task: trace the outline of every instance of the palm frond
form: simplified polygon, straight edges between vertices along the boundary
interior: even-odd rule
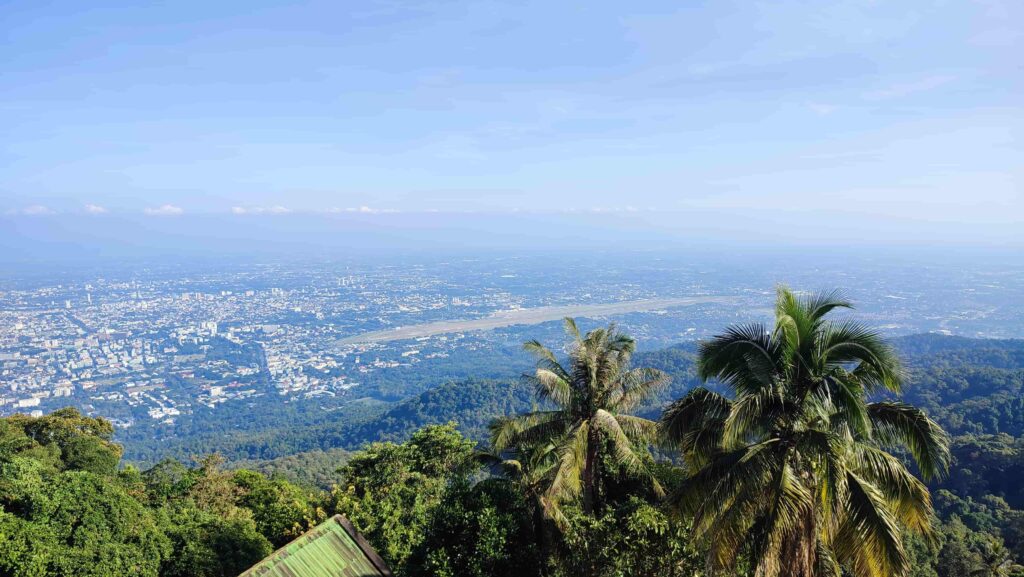
[[[776,577],[783,574],[784,569],[799,574],[796,567],[783,567],[783,561],[795,561],[783,555],[783,549],[801,549],[797,542],[803,539],[817,539],[813,533],[808,535],[805,526],[812,519],[813,507],[813,498],[810,492],[800,481],[788,463],[784,463],[779,468],[773,481],[771,490],[765,496],[770,503],[751,531],[751,557],[757,565],[757,574],[766,577]]]
[[[842,577],[842,570],[829,547],[819,539],[816,546],[816,555],[817,565],[815,573],[816,577]]]
[[[567,335],[575,341],[578,342],[582,340],[580,331],[575,321],[572,317],[565,317],[563,320],[564,329]]]
[[[626,432],[621,425],[618,417],[602,409],[595,412],[593,425],[607,435],[611,445],[612,455],[617,464],[624,467],[628,475],[635,478],[642,478],[649,482],[654,493],[659,496],[664,496],[664,491],[659,481],[648,469],[645,463],[637,454],[638,447],[634,446],[633,439]]]
[[[877,402],[869,404],[867,410],[872,426],[872,438],[883,447],[903,446],[909,451],[915,460],[922,475],[926,481],[942,475],[948,470],[950,457],[948,436],[942,428],[918,408],[899,402]]]
[[[716,573],[731,570],[741,548],[747,543],[752,526],[760,520],[773,496],[765,489],[773,486],[772,481],[784,465],[783,452],[775,442],[746,448],[739,453],[725,454],[690,478],[672,495],[682,507],[679,512],[692,510],[694,535],[708,544],[708,560],[709,572]],[[680,491],[686,491],[685,501],[680,501]]]
[[[555,439],[564,434],[570,424],[568,416],[561,411],[536,411],[512,417],[500,417],[492,420],[489,426],[491,446],[497,451],[503,451],[512,448],[522,448],[537,445],[543,442],[551,443]]]
[[[536,357],[538,368],[546,369],[554,373],[564,380],[568,381],[571,380],[571,376],[560,363],[555,353],[536,340],[531,340],[523,343],[523,349]]]
[[[726,332],[700,344],[698,352],[697,374],[703,380],[715,378],[727,384],[738,392],[752,392],[771,385],[779,374],[781,360],[779,344],[760,323],[729,327]]]
[[[850,309],[854,308],[852,303],[847,299],[843,291],[836,289],[837,290],[823,291],[810,295],[803,300],[802,305],[811,319],[817,320],[821,320],[830,312],[838,308]]]
[[[614,417],[626,435],[635,446],[640,447],[646,447],[657,443],[659,436],[658,423],[638,416],[621,414],[614,414]]]
[[[847,475],[847,503],[844,509],[847,515],[836,534],[832,546],[840,563],[849,569],[855,577],[889,577],[905,575],[908,568],[908,562],[897,525],[884,497],[877,487],[850,471]]]
[[[745,488],[764,486],[772,476],[770,472],[774,470],[773,450],[779,446],[778,440],[772,440],[717,454],[703,467],[682,482],[667,500],[668,507],[683,515],[691,515],[695,517],[694,530],[701,537],[716,516],[715,512],[726,509]]]
[[[826,534],[831,533],[841,514],[842,499],[846,491],[846,464],[848,453],[845,440],[840,436],[830,431],[812,429],[798,433],[795,437],[795,446],[800,453],[810,459],[817,474],[817,497],[820,507],[823,528]]]
[[[931,535],[931,519],[933,515],[932,503],[926,486],[909,472],[900,460],[889,454],[876,448],[861,444],[855,452],[854,471],[861,477],[869,481],[877,487],[890,506],[897,521],[903,526],[920,534]]]
[[[903,372],[896,351],[883,340],[878,332],[858,322],[849,320],[836,323],[824,323],[816,354],[827,367],[843,367],[856,364],[853,373],[869,392],[877,388],[884,388],[896,392],[900,390],[903,378]]]
[[[731,410],[725,422],[722,441],[724,447],[729,448],[746,439],[755,439],[773,429],[783,426],[786,420],[792,418],[798,407],[783,395],[782,391],[771,388],[766,388],[751,394],[743,395],[732,403]]]
[[[650,368],[635,368],[625,372],[619,377],[619,381],[614,389],[615,393],[609,398],[609,406],[617,411],[630,411],[661,389],[668,385],[671,379],[667,374],[659,370]]]
[[[865,399],[866,391],[859,380],[846,371],[839,367],[828,372],[810,391],[810,396],[820,407],[823,412],[828,413],[827,419],[834,430],[840,427],[845,427],[851,437],[866,437],[870,435],[871,424],[867,414]]]
[[[572,398],[572,391],[571,386],[563,376],[554,371],[549,368],[538,368],[533,375],[527,375],[525,379],[533,384],[536,396],[543,401],[549,401],[560,407],[566,407],[570,405]]]
[[[556,450],[557,460],[553,476],[545,494],[549,500],[556,503],[572,499],[580,495],[582,487],[582,473],[585,466],[590,423],[584,422],[577,424],[566,436],[566,441],[558,446]]]
[[[703,387],[699,387],[691,390],[688,394],[672,403],[663,411],[659,424],[660,435],[666,444],[677,447],[684,453],[696,457],[707,457],[720,449],[724,423],[731,410],[732,402],[721,395]],[[698,467],[705,463],[699,462]]]

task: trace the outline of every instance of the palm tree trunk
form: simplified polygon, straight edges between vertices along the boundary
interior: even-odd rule
[[[539,573],[541,577],[547,574],[548,563],[550,555],[548,535],[548,525],[545,518],[543,502],[539,496],[535,496],[533,500],[533,512],[534,534],[535,540],[538,550],[540,560],[539,567]]]
[[[780,553],[784,574],[788,577],[815,577],[817,564],[817,543],[816,526],[814,513],[806,514],[800,526],[784,539]]]
[[[596,487],[597,483],[598,475],[597,469],[598,465],[598,438],[595,429],[591,426],[588,432],[586,460],[584,466],[582,478],[583,484],[583,505],[584,513],[588,515],[593,515],[598,508]]]

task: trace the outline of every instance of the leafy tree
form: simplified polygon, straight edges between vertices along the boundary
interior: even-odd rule
[[[240,470],[233,474],[232,481],[241,490],[235,502],[240,506],[252,512],[256,527],[275,546],[279,547],[299,536],[326,518],[325,513],[312,502],[311,495],[299,487],[280,478],[270,479],[254,471]]]
[[[977,549],[978,536],[961,522],[955,516],[950,523],[943,528],[943,545],[938,555],[936,566],[939,577],[969,577],[974,571],[978,569],[982,561]]]
[[[232,480],[232,474],[221,469],[223,458],[215,454],[206,456],[199,460],[199,467],[188,472],[190,483],[185,496],[201,510],[216,514],[225,518],[232,518],[241,515],[250,516],[249,511],[244,511],[238,507],[237,502],[241,496],[243,490]]]
[[[173,553],[164,560],[160,572],[161,577],[232,577],[244,571],[272,552],[273,546],[258,530],[252,520],[238,517],[225,518],[201,510],[189,504],[181,503],[167,507],[161,511],[161,526],[172,544]]]
[[[546,490],[557,470],[558,461],[557,456],[549,446],[526,447],[519,451],[507,451],[504,456],[488,451],[477,452],[478,461],[501,479],[514,485],[525,501],[532,524],[535,547],[543,560],[551,556],[552,538],[552,523],[564,527],[567,521],[558,504],[547,496]]]
[[[572,340],[568,367],[563,366],[553,352],[536,341],[527,342],[524,348],[538,357],[537,369],[530,379],[540,400],[556,405],[556,409],[535,411],[518,416],[498,419],[492,424],[491,445],[498,451],[509,449],[529,450],[533,447],[547,447],[558,458],[546,491],[546,498],[555,503],[573,499],[582,493],[583,511],[588,514],[600,511],[601,449],[606,443],[615,461],[631,475],[645,477],[657,492],[662,490],[640,455],[656,438],[656,423],[627,413],[668,382],[664,373],[653,369],[630,368],[630,360],[635,350],[635,341],[612,325],[581,335],[574,321],[566,318],[565,327]]]
[[[47,568],[55,547],[54,537],[45,524],[32,523],[0,509],[0,577],[42,577],[47,575]]]
[[[611,504],[601,516],[585,515],[574,509],[567,511],[568,520],[559,557],[555,560],[559,575],[627,576],[640,575],[651,577],[695,577],[701,574],[702,561],[698,552],[692,547],[690,527],[677,517],[667,514],[664,508],[634,495],[621,502]]]
[[[981,553],[979,562],[971,573],[971,577],[1009,577],[1016,568],[1011,554],[1000,540],[989,536],[985,541]]]
[[[536,548],[526,500],[516,484],[503,479],[493,479],[473,485],[465,482],[457,482],[449,486],[439,504],[432,512],[424,531],[425,538],[411,554],[407,574],[427,576],[514,577],[539,574],[541,561]]]
[[[340,513],[346,516],[371,543],[398,574],[408,574],[407,564],[410,556],[422,543],[434,510],[441,505],[449,486],[464,481],[478,466],[473,458],[473,443],[465,439],[452,424],[425,427],[413,434],[409,441],[400,445],[388,442],[371,444],[363,451],[354,455],[340,471],[341,481],[332,492],[325,509],[331,513]]]
[[[0,429],[0,459],[4,455],[25,454],[61,470],[84,470],[103,475],[115,475],[122,452],[121,447],[112,442],[113,428],[108,420],[83,416],[78,410],[68,407],[40,417],[32,417],[24,415],[14,415],[4,420],[4,424]]]
[[[732,399],[700,387],[670,406],[662,417],[664,435],[682,450],[692,474],[669,500],[676,509],[693,516],[695,536],[706,541],[710,569],[730,569],[741,551],[747,550],[759,576],[840,576],[841,568],[855,577],[905,576],[909,568],[900,527],[928,535],[932,510],[929,492],[887,448],[903,447],[913,456],[923,477],[930,479],[946,470],[949,454],[946,434],[920,410],[899,402],[867,403],[866,395],[878,390],[899,391],[903,371],[893,350],[876,332],[850,320],[831,321],[825,318],[833,310],[852,307],[835,292],[800,297],[784,287],[778,291],[774,329],[757,324],[736,326],[700,346],[698,368],[702,379],[718,378],[731,390]]]
[[[0,552],[0,567],[5,567],[14,575],[83,576],[133,575],[157,577],[161,560],[170,554],[169,542],[157,526],[152,514],[122,488],[115,479],[81,471],[70,471],[47,477],[43,476],[45,469],[32,463],[10,463],[3,466],[2,476],[6,490],[0,500],[4,513],[4,539],[12,546]]]

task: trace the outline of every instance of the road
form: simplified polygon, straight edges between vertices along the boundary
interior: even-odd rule
[[[535,307],[497,312],[482,318],[474,319],[438,321],[361,334],[339,340],[337,344],[343,345],[348,344],[376,343],[424,337],[450,333],[487,330],[516,325],[530,325],[561,319],[565,317],[602,317],[629,313],[654,311],[677,307],[711,303],[718,304],[726,304],[736,302],[736,297],[722,296],[700,296],[695,297],[654,299],[598,304]]]

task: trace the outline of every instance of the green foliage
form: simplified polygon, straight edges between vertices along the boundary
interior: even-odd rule
[[[114,479],[82,471],[68,471],[45,477],[40,466],[19,462],[20,457],[3,466],[3,477],[6,490],[0,503],[6,512],[4,537],[14,545],[11,549],[4,548],[0,565],[8,567],[12,575],[97,576],[124,575],[157,576],[161,561],[171,553],[168,540],[158,528],[151,512],[130,496]]]
[[[570,512],[560,555],[556,561],[558,574],[621,577],[637,575],[673,577],[702,575],[703,558],[692,544],[690,527],[678,518],[668,515],[664,509],[640,497],[631,497],[624,502],[615,504],[598,517]]]
[[[86,576],[146,576],[232,577],[247,568],[324,516],[314,505],[316,496],[282,479],[269,479],[252,471],[221,471],[219,457],[207,457],[193,468],[176,461],[165,461],[143,473],[132,467],[117,471],[120,449],[110,441],[112,430],[106,421],[84,417],[71,409],[38,418],[17,415],[0,421],[0,577]]]
[[[338,448],[308,451],[269,460],[254,460],[248,459],[226,463],[231,468],[255,470],[269,477],[280,477],[311,490],[319,489],[328,490],[337,480],[337,470],[347,462],[351,455],[350,451]]]
[[[555,505],[581,496],[584,511],[589,514],[602,509],[602,462],[608,458],[627,475],[648,480],[653,491],[660,494],[662,489],[643,456],[656,438],[655,423],[628,413],[668,383],[668,376],[655,369],[629,367],[636,342],[613,325],[581,335],[573,319],[567,318],[564,323],[571,340],[568,366],[564,366],[552,351],[536,341],[527,342],[523,347],[537,357],[537,368],[530,380],[540,401],[553,406],[553,410],[540,410],[513,417],[495,419],[491,426],[491,444],[497,452],[510,450],[520,453],[542,451],[554,460],[544,492],[546,500]]]
[[[0,510],[0,575],[7,577],[42,577],[48,574],[49,561],[54,553],[54,538],[46,524],[40,524],[31,522]]]
[[[254,524],[243,518],[226,518],[185,505],[175,505],[161,510],[161,527],[172,543],[173,553],[164,561],[159,575],[167,577],[229,577],[237,575],[273,551],[273,547],[266,537],[259,532]]]
[[[414,433],[408,442],[399,445],[388,442],[371,444],[365,450],[355,454],[341,470],[341,483],[332,491],[328,504],[329,512],[344,514],[376,548],[385,560],[400,574],[412,571],[406,567],[412,552],[421,546],[435,510],[441,505],[450,486],[464,481],[477,466],[473,456],[473,444],[462,436],[453,424],[429,426]]]
[[[657,462],[664,449],[631,440],[632,459],[624,458],[614,435],[600,434],[593,444],[595,509],[587,514],[581,495],[562,495],[555,507],[549,489],[566,453],[552,449],[564,440],[550,436],[550,444],[508,443],[499,455],[479,452],[490,419],[537,409],[558,409],[559,384],[472,379],[424,389],[449,377],[424,377],[411,384],[417,395],[385,407],[369,403],[334,423],[332,413],[296,413],[297,428],[252,437],[238,420],[225,419],[223,429],[192,446],[229,448],[230,457],[279,457],[271,461],[224,462],[216,456],[189,463],[168,459],[142,470],[119,466],[120,453],[109,422],[66,409],[38,418],[21,415],[0,419],[0,576],[101,575],[225,577],[235,575],[331,513],[347,515],[401,576],[705,576],[707,555],[729,539],[707,539],[700,514],[665,507],[655,486],[677,496],[696,486],[693,474],[723,461],[725,448],[744,449],[731,478],[766,503],[800,503],[799,485],[830,476],[841,465],[879,492],[863,491],[861,504],[922,525],[921,488],[907,472],[937,473],[946,457],[935,450],[933,420],[955,432],[948,475],[929,481],[935,514],[930,533],[897,532],[910,577],[1024,576],[1024,435],[1021,381],[1024,374],[1024,343],[919,335],[895,340],[907,370],[856,370],[856,363],[808,362],[808,374],[828,373],[832,393],[857,392],[857,378],[876,389],[860,412],[854,394],[814,402],[792,419],[786,394],[743,403],[732,384],[711,382],[695,393],[703,373],[751,378],[765,367],[755,359],[731,374],[726,362],[719,373],[692,344],[627,356],[629,365],[652,367],[673,378],[668,387],[629,394],[628,407],[608,412],[624,420],[658,415],[666,402],[685,395],[687,401],[673,405],[677,436],[686,460]],[[800,447],[778,485],[755,482],[776,461],[771,450],[751,449],[761,440],[781,439],[788,423],[794,423],[794,447]],[[766,522],[745,531],[730,577],[755,576]],[[613,382],[614,364],[588,358],[602,379],[574,378],[575,363],[563,368],[572,386]],[[459,372],[499,377],[524,359],[509,356],[484,369],[461,365]],[[716,510],[723,492],[716,488],[695,492],[706,514]],[[781,335],[814,325],[790,311]],[[401,393],[402,382],[370,384],[390,400]],[[815,484],[815,503],[843,502]],[[828,431],[841,438],[814,446],[811,433]],[[779,381],[805,382],[800,374],[782,372]],[[856,326],[839,323],[832,328],[854,334]],[[856,422],[869,422],[871,434],[856,430]],[[868,450],[895,446],[893,455]],[[844,423],[838,433],[821,423]],[[281,415],[306,409],[281,406]],[[726,511],[743,503],[741,491]],[[189,436],[188,422],[182,420],[180,434]],[[152,455],[165,441],[152,439]],[[897,382],[904,384],[900,392],[886,392]],[[775,427],[759,424],[778,416]],[[542,346],[532,349],[551,361]],[[909,406],[923,406],[928,417]]]
[[[661,422],[666,439],[680,448],[692,472],[669,501],[679,512],[693,518],[695,536],[707,543],[709,568],[732,571],[741,552],[748,553],[758,575],[766,577],[836,575],[842,570],[856,577],[904,577],[910,569],[901,531],[905,529],[928,536],[932,511],[928,490],[886,448],[901,447],[910,453],[926,479],[945,472],[949,457],[946,434],[920,410],[899,402],[867,402],[868,393],[884,390],[898,392],[903,374],[894,350],[871,330],[849,320],[832,321],[826,318],[830,312],[852,306],[835,292],[800,297],[786,288],[779,288],[773,329],[756,324],[736,326],[700,346],[698,368],[701,378],[720,380],[730,391],[731,399],[704,388],[695,389],[667,409]]]
[[[46,464],[56,470],[82,470],[108,476],[115,475],[122,451],[120,447],[112,442],[113,427],[107,420],[83,416],[74,408],[65,408],[41,417],[31,417],[23,415],[16,415],[6,418],[0,426],[0,459],[17,455],[22,455]]]
[[[257,529],[276,547],[282,546],[324,520],[327,516],[311,500],[308,492],[281,478],[269,479],[261,474],[246,470],[240,470],[233,474],[232,481],[240,490],[236,499],[237,505],[251,511]]]
[[[538,574],[540,559],[534,540],[527,501],[514,484],[500,480],[493,480],[471,486],[461,481],[449,486],[439,504],[430,514],[428,523],[424,529],[425,537],[410,557],[408,574],[441,577],[456,576],[479,577],[512,577]]]

